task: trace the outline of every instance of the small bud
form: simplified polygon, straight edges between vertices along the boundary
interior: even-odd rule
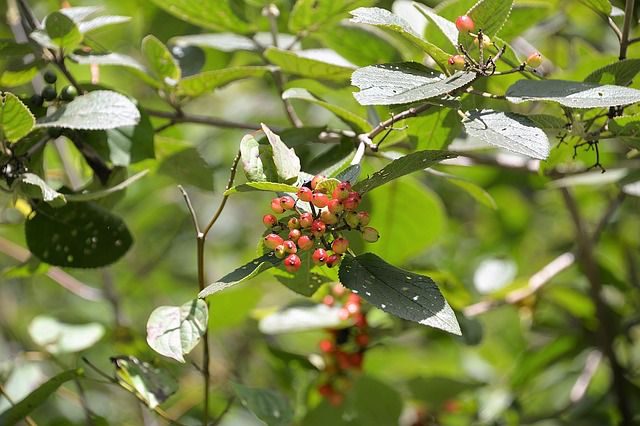
[[[268,228],[274,227],[278,222],[277,218],[273,215],[271,214],[268,214],[264,215],[262,220],[264,225]]]
[[[320,208],[326,207],[328,205],[329,199],[327,195],[326,194],[314,191],[313,195],[312,196],[312,204],[317,207]]]
[[[344,238],[340,237],[334,240],[331,247],[334,252],[338,254],[342,254],[346,252],[348,248],[349,244],[348,240]]]
[[[375,228],[371,227],[366,227],[362,229],[362,231],[363,239],[368,242],[376,242],[379,238],[379,234],[377,230]]]
[[[264,237],[264,243],[267,248],[274,250],[277,246],[282,245],[284,241],[283,238],[278,235],[274,233],[271,233]]]
[[[297,242],[299,248],[304,251],[308,250],[312,248],[314,244],[313,240],[308,236],[307,235],[303,235],[301,236],[300,236]]]
[[[286,270],[291,273],[295,272],[299,269],[301,265],[301,261],[299,257],[295,254],[289,254],[284,261],[284,265]]]
[[[319,265],[323,265],[325,264],[328,257],[327,253],[324,249],[320,248],[317,248],[314,252],[312,256],[312,260],[314,264]]]
[[[279,214],[284,212],[284,209],[282,205],[281,206],[280,198],[273,198],[271,202],[271,208],[274,213]]]
[[[302,213],[299,218],[299,223],[302,228],[308,228],[312,225],[314,218],[313,220],[313,216],[311,213],[305,212],[307,213]]]
[[[526,64],[531,67],[535,68],[539,67],[542,63],[543,59],[541,54],[540,53],[536,51],[528,56],[526,60]]]
[[[448,63],[453,69],[457,70],[461,70],[465,68],[466,64],[466,62],[464,56],[460,55],[454,55],[449,57],[448,62]]]
[[[321,220],[317,219],[319,220],[314,220],[314,221],[311,226],[311,230],[312,234],[316,237],[319,237],[323,235],[326,231],[326,227],[325,223]]]
[[[302,187],[298,189],[297,195],[299,199],[306,202],[310,202],[312,198],[312,193],[313,193],[311,189],[307,187]]]
[[[286,210],[291,210],[293,209],[295,205],[295,201],[292,197],[288,196],[283,196],[279,199],[282,207]]]
[[[455,24],[457,29],[461,32],[466,32],[471,31],[474,29],[475,25],[472,19],[467,15],[463,15],[465,16],[460,16],[456,19]]]

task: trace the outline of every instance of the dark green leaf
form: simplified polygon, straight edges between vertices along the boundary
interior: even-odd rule
[[[609,121],[609,130],[613,133],[619,136],[627,138],[640,138],[640,114],[636,115],[630,115],[626,116],[616,117]]]
[[[159,163],[157,171],[159,173],[173,178],[177,183],[185,185],[192,185],[205,190],[213,190],[214,184],[213,180],[214,172],[214,168],[206,162],[196,148],[186,142],[165,137],[156,136],[156,153]]]
[[[419,3],[414,3],[414,7],[430,22],[429,27],[433,26],[449,43],[448,50],[457,49],[459,32],[454,23],[442,17],[429,8]]]
[[[421,401],[425,402],[430,409],[435,410],[441,409],[443,404],[449,400],[457,399],[462,392],[473,390],[481,386],[481,383],[466,381],[454,378],[442,377],[417,377],[410,380],[408,384],[413,397]]]
[[[531,115],[527,115],[527,118],[533,122],[538,127],[542,129],[549,130],[562,130],[567,128],[567,124],[566,120],[560,117],[554,115],[546,114],[535,114]]]
[[[132,356],[118,356],[111,359],[115,366],[118,379],[121,385],[130,391],[134,391],[152,410],[167,399],[177,391],[178,386],[175,380],[164,370],[155,367]]]
[[[225,191],[223,195],[229,195],[240,192],[262,191],[277,192],[297,192],[298,187],[281,183],[261,181],[262,182],[249,182],[231,188]]]
[[[508,19],[500,31],[500,38],[510,41],[522,34],[527,30],[550,16],[554,11],[553,4],[546,2],[540,2],[536,3],[515,3]]]
[[[173,0],[169,2],[165,0],[152,0],[155,4],[169,13],[183,20],[202,27],[218,31],[230,31],[243,34],[251,33],[255,31],[255,26],[242,20],[233,12],[232,4],[232,0]]]
[[[353,71],[353,66],[349,64],[332,51],[324,49],[303,51],[291,51],[270,47],[264,53],[265,57],[273,64],[279,66],[282,71],[296,75],[323,80],[338,81],[347,81]]]
[[[495,36],[500,30],[509,17],[513,4],[513,0],[481,0],[469,10],[467,14],[472,18],[477,29],[482,29],[483,33],[491,37]]]
[[[0,139],[6,140],[10,142],[16,142],[25,136],[29,134],[35,125],[35,118],[28,109],[17,96],[9,92],[0,93]]]
[[[385,311],[401,318],[444,330],[454,334],[460,335],[461,331],[454,313],[440,292],[436,284],[428,277],[420,275],[397,268],[387,263],[377,256],[367,253],[356,257],[346,256],[342,262],[339,274],[341,283],[375,306]]]
[[[277,280],[295,292],[306,297],[311,297],[318,289],[323,284],[331,280],[323,274],[323,268],[315,267],[312,261],[311,255],[311,251],[304,252],[298,252],[301,262],[301,266],[299,270],[294,273],[287,272],[281,264],[278,268],[274,270],[273,274]]]
[[[257,77],[261,77],[269,71],[269,67],[259,66],[240,66],[208,71],[187,77],[181,80],[178,86],[178,92],[183,95],[194,97],[200,96],[235,81],[247,78]]]
[[[281,259],[278,259],[272,252],[266,254],[251,261],[228,274],[208,286],[198,294],[198,298],[203,298],[250,279],[281,262]]]
[[[290,426],[293,420],[293,410],[287,400],[279,394],[271,390],[267,389],[250,388],[237,383],[232,383],[235,392],[238,396],[243,406],[251,412],[258,418],[263,421],[269,426]]]
[[[141,49],[151,70],[159,81],[169,86],[175,86],[181,80],[181,70],[176,60],[165,45],[153,35],[148,35],[143,39]]]
[[[368,26],[359,26],[347,23],[343,23],[316,35],[322,41],[324,45],[333,50],[352,63],[359,66],[364,66],[376,63],[381,63],[396,62],[402,59],[400,53],[392,44],[389,35],[376,28]]]
[[[585,78],[583,82],[602,84],[611,84],[621,86],[628,86],[640,71],[640,59],[626,59],[624,60],[618,61],[594,71]]]
[[[60,208],[53,208],[43,204],[38,205],[34,215],[29,218],[25,225],[26,241],[31,252],[41,260],[51,265],[80,268],[95,268],[108,265],[120,259],[128,250],[132,243],[132,237],[123,221],[118,217],[103,209],[90,203],[68,203]]]
[[[457,110],[453,109],[438,107],[431,107],[427,112],[416,117],[407,120],[403,123],[408,126],[407,133],[417,150],[445,149],[454,139],[460,135],[462,128],[461,120],[457,113]]]
[[[71,51],[83,41],[83,35],[72,19],[60,12],[54,12],[45,18],[44,26],[47,34],[52,44],[57,47]]]

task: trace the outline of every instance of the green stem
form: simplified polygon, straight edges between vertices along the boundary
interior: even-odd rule
[[[629,35],[632,21],[633,17],[634,6],[635,0],[626,0],[625,5],[624,23],[623,26],[620,43],[619,60],[623,60],[626,59],[627,51],[629,44]]]

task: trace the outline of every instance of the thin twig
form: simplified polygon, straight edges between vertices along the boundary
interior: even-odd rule
[[[216,222],[221,214],[226,204],[229,195],[224,195],[222,200],[217,210],[210,221],[205,228],[203,232],[205,238],[210,230]],[[239,150],[233,161],[232,166],[230,170],[230,174],[229,179],[225,188],[225,192],[231,188],[235,179],[236,174],[241,155]]]
[[[197,215],[188,194],[182,185],[178,185],[178,189],[180,190],[182,194],[190,214],[194,227],[197,236],[199,237],[202,233],[199,226]]]
[[[622,34],[620,40],[619,60],[623,60],[626,59],[628,44],[629,46],[629,37],[633,16],[635,0],[626,0],[625,4],[624,19]]]
[[[602,353],[597,350],[592,350],[587,356],[583,370],[574,384],[570,392],[570,400],[572,404],[575,404],[581,400],[585,395],[591,381],[595,374],[602,359]]]
[[[425,103],[419,106],[410,108],[392,116],[388,119],[380,123],[370,131],[360,136],[366,136],[370,140],[372,140],[378,135],[390,127],[397,122],[409,118],[414,117],[432,107],[432,104]]]
[[[179,123],[190,123],[201,124],[215,127],[237,129],[258,130],[259,126],[252,124],[238,122],[221,119],[213,117],[192,114],[163,111],[153,109],[145,108],[145,110],[149,115],[157,117],[164,118],[171,120],[174,124]]]

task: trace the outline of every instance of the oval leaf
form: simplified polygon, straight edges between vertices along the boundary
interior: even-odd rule
[[[31,132],[35,124],[35,119],[29,110],[18,97],[11,93],[6,92],[0,94],[0,138],[5,139],[10,142],[16,142]]]
[[[583,82],[605,84],[612,84],[620,86],[627,86],[640,71],[640,59],[624,59],[598,69],[594,71],[585,78]]]
[[[178,92],[183,95],[195,97],[205,94],[215,89],[237,80],[253,77],[261,77],[269,71],[269,67],[261,66],[240,66],[208,71],[184,78],[178,85]]]
[[[155,309],[151,314],[147,323],[147,341],[150,347],[160,354],[184,363],[184,355],[189,353],[197,344],[206,331],[208,324],[208,307],[206,302],[201,299],[195,299],[180,306],[162,306]]]
[[[101,339],[105,331],[104,327],[98,323],[91,323],[79,325],[62,323],[54,318],[47,316],[38,316],[32,320],[28,328],[29,334],[34,342],[52,354],[78,352],[89,348]]]
[[[276,169],[278,177],[283,181],[289,183],[297,181],[301,168],[300,161],[293,148],[289,148],[281,139],[278,135],[273,132],[263,123],[261,125],[263,131],[267,137],[272,149],[273,159]]]
[[[78,27],[72,19],[60,12],[54,12],[46,17],[44,24],[47,35],[54,46],[71,51],[82,42],[83,36]]]
[[[297,192],[298,187],[291,185],[281,183],[267,182],[247,182],[247,183],[236,186],[229,189],[224,192],[224,195],[229,195],[240,192],[260,191],[279,192]]]
[[[153,35],[147,35],[142,42],[141,49],[150,68],[161,82],[170,86],[175,86],[181,78],[181,71],[177,62],[165,45]]]
[[[286,50],[274,48],[269,48],[264,52],[264,56],[272,63],[279,66],[282,71],[293,74],[311,78],[315,78],[323,80],[340,81],[347,81],[353,70],[354,66],[347,66],[346,62],[343,58],[339,63],[335,60],[338,55],[334,53],[329,59],[323,52],[327,52],[326,50],[316,51],[298,51],[294,52]]]
[[[132,356],[119,356],[119,357],[110,358],[116,367],[116,373],[120,384],[128,390],[134,390],[139,398],[141,398],[152,410],[176,392],[178,387],[175,379],[168,375],[167,371],[154,367],[148,363],[143,362]]]
[[[491,37],[495,36],[499,31],[507,20],[513,6],[513,0],[481,0],[466,13],[473,19],[476,28],[482,29],[483,33]]]
[[[242,405],[269,426],[289,426],[293,420],[293,410],[287,400],[279,394],[269,389],[264,389],[250,388],[236,383],[232,383],[235,392],[238,396]]]
[[[253,260],[221,278],[217,281],[209,285],[198,294],[198,298],[204,298],[210,295],[252,278],[264,271],[278,264],[282,260],[279,259],[271,252]]]

